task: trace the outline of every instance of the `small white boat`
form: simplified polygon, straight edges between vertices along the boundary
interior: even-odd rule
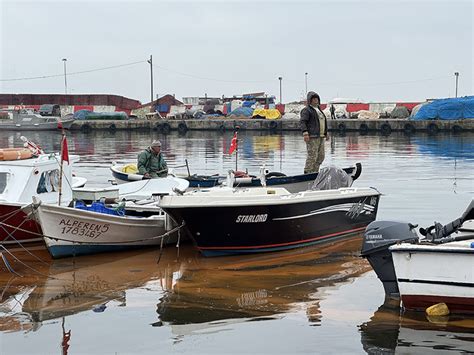
[[[166,232],[171,230],[171,224],[164,212],[157,208],[151,216],[147,217],[123,216],[109,214],[74,208],[43,204],[39,204],[36,208],[36,217],[41,225],[46,245],[53,258],[58,258],[124,250],[146,246],[159,245]]]
[[[7,153],[18,152],[18,154],[29,153],[14,160],[0,159],[0,244],[11,244],[31,242],[37,242],[42,240],[40,226],[27,216],[21,209],[32,202],[32,196],[38,197],[45,203],[58,203],[61,165],[61,155],[57,153],[46,154],[41,151],[37,157],[33,156],[29,149],[17,148],[19,149],[9,149]],[[63,164],[63,178],[61,184],[61,204],[66,205],[72,201],[72,189],[84,185],[87,180],[83,178],[72,177],[72,166],[80,160],[78,155],[69,155],[69,164]],[[22,138],[30,144],[35,144]]]
[[[444,226],[437,223],[433,226],[427,229],[420,228],[421,237],[415,232],[416,225],[396,222],[375,222],[368,226],[365,235],[362,253],[368,259],[384,286],[387,295],[400,298],[405,309],[422,310],[437,303],[445,302],[451,312],[462,313],[474,313],[474,200],[470,205],[462,217]]]
[[[116,187],[101,189],[87,188],[75,189],[76,194],[78,190],[84,197],[92,196],[94,201],[98,198],[107,197],[115,198],[112,193],[116,193],[119,200],[128,201],[121,205],[113,205],[119,212],[101,202],[95,202],[90,206],[76,202],[75,208],[38,204],[33,207],[37,210],[34,214],[41,226],[46,245],[53,258],[83,255],[124,250],[139,247],[172,243],[176,241],[177,234],[172,231],[177,227],[158,205],[158,199],[152,195],[165,195],[172,194],[173,190],[184,191],[188,186],[188,181],[178,178],[169,177],[161,179],[152,179],[127,183]],[[163,236],[167,238],[162,241]]]
[[[40,114],[36,113],[30,109],[18,108],[9,113],[10,118],[6,119],[0,120],[0,129],[5,130],[19,130],[23,131],[28,130],[57,130],[59,124],[65,129],[69,129],[74,121],[73,117],[64,118],[52,116],[41,116]]]

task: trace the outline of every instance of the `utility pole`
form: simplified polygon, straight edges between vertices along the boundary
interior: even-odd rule
[[[455,77],[455,96],[457,99],[458,93],[458,84],[459,72],[456,72],[454,73]]]
[[[153,64],[152,55],[150,55],[150,59],[146,61],[150,64],[150,76],[151,94],[151,102],[155,101],[154,100],[153,80]]]
[[[308,72],[305,72],[305,92],[306,96],[308,92],[307,84],[307,80]]]
[[[279,81],[280,98],[280,105],[282,102],[282,77],[278,77]]]
[[[67,60],[68,59],[64,58],[62,60],[64,64],[64,80],[65,90],[65,94],[67,94],[67,77],[66,64]]]

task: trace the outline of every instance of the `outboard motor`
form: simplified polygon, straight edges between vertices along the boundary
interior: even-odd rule
[[[395,244],[403,242],[415,243],[419,240],[415,229],[417,226],[409,223],[386,221],[374,221],[367,226],[364,236],[361,253],[361,256],[367,259],[381,281],[383,285],[386,295],[390,297],[399,297],[399,291],[391,253],[389,247]]]

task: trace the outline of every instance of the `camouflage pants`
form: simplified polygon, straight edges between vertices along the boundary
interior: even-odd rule
[[[306,141],[307,151],[307,157],[305,166],[304,171],[305,174],[308,173],[318,172],[321,164],[324,160],[325,156],[325,151],[324,147],[325,139],[324,137],[314,137],[316,138],[311,137],[307,143]]]

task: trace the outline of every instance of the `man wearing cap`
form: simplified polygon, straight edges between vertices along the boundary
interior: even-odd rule
[[[307,157],[304,172],[305,174],[319,172],[319,168],[325,157],[325,152],[324,148],[325,140],[329,139],[327,128],[327,121],[326,117],[320,108],[320,98],[317,93],[310,91],[307,95],[307,106],[300,112],[300,125],[307,148]]]
[[[166,177],[168,172],[167,164],[165,161],[161,152],[161,142],[155,139],[149,147],[140,153],[139,152],[137,167],[140,175],[142,175],[147,179],[151,178]]]

